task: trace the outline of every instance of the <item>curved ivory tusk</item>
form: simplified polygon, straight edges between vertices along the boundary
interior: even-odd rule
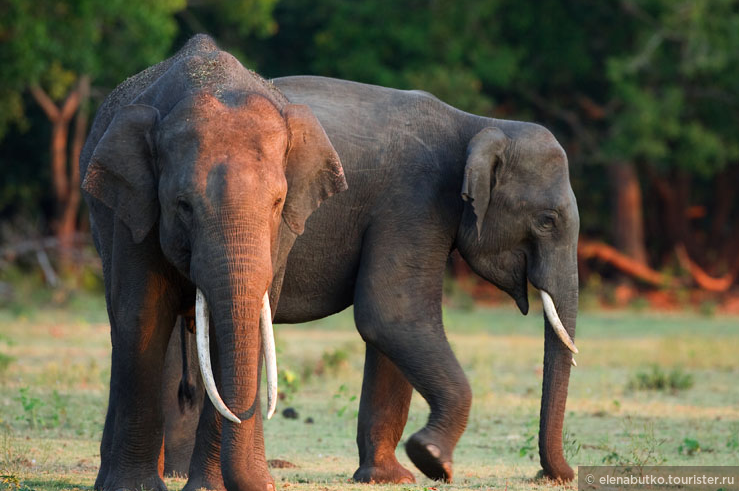
[[[575,360],[574,355],[571,360],[571,362],[572,366],[577,367],[577,364]]]
[[[571,338],[564,327],[558,315],[551,296],[543,290],[540,290],[540,292],[543,304],[543,308],[546,316],[553,328],[559,338],[571,352],[576,354],[579,352]]]
[[[260,317],[260,331],[266,369],[268,398],[267,420],[272,417],[276,408],[278,388],[276,358],[276,353],[271,311],[269,299],[269,289],[264,295]]]
[[[207,304],[204,296],[199,287],[196,291],[196,342],[200,369],[206,391],[211,401],[218,412],[227,419],[235,423],[240,424],[241,420],[229,410],[220,396],[216,386],[212,371],[210,356],[209,335],[209,313]]]

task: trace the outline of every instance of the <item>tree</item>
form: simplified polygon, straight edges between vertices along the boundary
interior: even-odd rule
[[[732,237],[732,193],[725,184],[736,174],[739,149],[734,130],[739,123],[739,101],[737,97],[739,69],[739,14],[735,1],[725,0],[703,2],[651,0],[636,2],[622,2],[622,8],[638,28],[633,52],[609,59],[608,73],[613,99],[617,104],[607,145],[610,153],[638,164],[658,197],[663,216],[661,231],[663,246],[668,252],[684,246],[689,257],[702,262],[713,262],[715,273],[730,268],[737,259],[739,236]],[[734,250],[727,253],[718,246],[726,240]]]
[[[50,147],[50,161],[56,216],[55,231],[62,244],[68,244],[76,228],[80,198],[78,160],[86,133],[89,108],[88,100],[91,82],[110,88],[122,79],[162,59],[169,49],[176,30],[173,14],[184,7],[184,0],[169,0],[154,2],[143,0],[84,0],[66,1],[44,0],[29,2],[22,0],[8,0],[0,21],[0,63],[3,67],[3,77],[0,83],[0,110],[0,133],[0,139],[5,135],[10,124],[27,125],[24,94],[28,91],[52,124]],[[69,127],[76,114],[77,118],[70,147]]]
[[[263,42],[250,43],[249,56],[256,58],[263,72],[273,75],[315,73],[388,86],[428,90],[450,104],[475,113],[542,122],[552,130],[565,147],[571,162],[573,183],[581,208],[582,229],[587,235],[606,239],[643,269],[653,263],[662,268],[683,243],[691,260],[712,264],[716,275],[738,264],[739,231],[731,225],[739,216],[732,185],[739,176],[735,129],[738,125],[739,16],[735,0],[624,0],[594,3],[586,0],[542,0],[534,3],[511,0],[414,0],[407,2],[368,0],[359,3],[346,0],[283,0],[276,8],[277,35]]]

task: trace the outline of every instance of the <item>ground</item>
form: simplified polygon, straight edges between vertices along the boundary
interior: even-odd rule
[[[583,311],[578,321],[577,344],[580,350],[571,380],[566,421],[565,449],[571,466],[623,463],[685,465],[735,465],[739,457],[739,317],[706,317],[690,312],[659,314],[631,311]],[[12,308],[0,310],[0,476],[0,489],[37,490],[90,489],[96,475],[109,372],[109,329],[100,299],[50,308]],[[414,471],[419,483],[414,486],[382,486],[384,490],[419,489],[561,489],[536,477],[539,468],[536,444],[543,354],[542,318],[535,304],[526,318],[509,307],[463,309],[447,307],[444,317],[451,342],[472,384],[474,399],[469,425],[455,453],[455,483],[446,486],[425,479],[410,463],[401,448],[397,451],[400,461]],[[288,396],[278,405],[278,414],[265,425],[268,459],[283,459],[298,467],[272,469],[279,490],[366,490],[374,488],[348,482],[357,464],[355,430],[364,348],[353,327],[351,310],[325,320],[301,326],[276,326],[281,389]],[[424,400],[415,394],[405,438],[423,425],[428,412]],[[289,406],[298,411],[298,419],[286,419],[279,413]],[[174,478],[166,481],[170,490],[180,490],[186,481]]]

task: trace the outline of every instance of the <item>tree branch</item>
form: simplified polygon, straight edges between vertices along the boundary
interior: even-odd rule
[[[653,286],[659,287],[672,286],[676,286],[676,282],[666,277],[662,274],[652,269],[648,266],[623,254],[616,249],[604,243],[586,241],[581,239],[578,246],[578,256],[582,259],[598,259],[610,264],[622,272]]]
[[[46,114],[50,121],[56,121],[60,115],[60,110],[52,100],[40,86],[36,85],[32,85],[29,89],[33,97]]]
[[[80,102],[80,96],[81,86],[83,82],[81,78],[77,87],[71,91],[65,100],[61,110],[60,117],[64,120],[68,120],[72,118],[77,110]]]
[[[713,292],[725,292],[732,286],[736,278],[736,271],[732,271],[720,278],[714,278],[707,274],[698,264],[691,260],[683,243],[678,243],[675,248],[676,255],[682,268],[689,272],[696,284],[702,289]]]

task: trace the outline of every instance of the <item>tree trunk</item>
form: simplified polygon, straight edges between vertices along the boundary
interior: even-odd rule
[[[647,254],[645,245],[643,212],[641,188],[634,164],[621,162],[609,165],[609,173],[613,188],[613,210],[614,240],[616,248],[636,261],[642,264],[647,265]]]
[[[89,76],[83,75],[76,86],[69,94],[61,106],[57,106],[41,87],[35,85],[30,88],[31,94],[43,110],[52,124],[52,129],[50,145],[52,182],[56,204],[56,220],[54,226],[55,232],[60,244],[62,266],[71,264],[70,256],[77,223],[77,217],[80,200],[79,181],[79,157],[84,140],[87,127],[87,99],[89,98],[90,82]],[[76,113],[78,114],[71,148],[68,159],[69,134],[69,126]]]
[[[69,164],[69,173],[67,194],[60,220],[57,233],[61,243],[63,254],[71,250],[73,236],[77,229],[77,219],[81,197],[80,190],[79,160],[87,131],[88,115],[88,105],[90,86],[89,76],[83,75],[80,79],[78,88],[80,104],[75,123],[75,129],[71,145]]]

